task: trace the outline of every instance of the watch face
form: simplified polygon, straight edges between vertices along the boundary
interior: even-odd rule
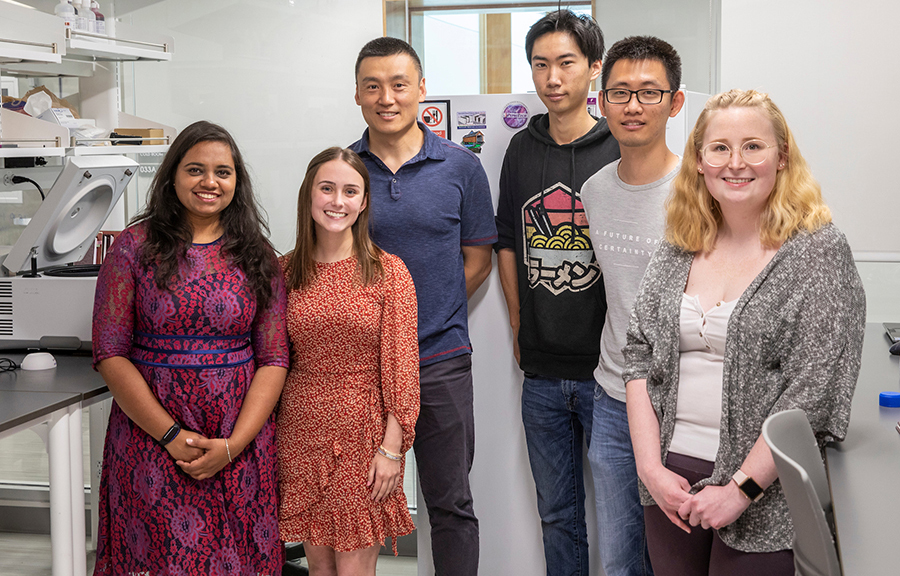
[[[739,487],[750,500],[755,501],[762,495],[763,489],[751,478],[747,478]]]

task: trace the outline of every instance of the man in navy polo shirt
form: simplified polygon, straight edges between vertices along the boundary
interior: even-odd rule
[[[381,248],[402,258],[415,283],[418,302],[421,404],[414,447],[421,485],[431,524],[432,549],[436,575],[468,576],[478,573],[478,522],[474,513],[468,475],[474,458],[474,428],[471,350],[467,325],[467,298],[477,290],[491,271],[491,248],[497,237],[488,180],[476,156],[464,148],[437,136],[417,121],[419,103],[427,96],[420,60],[410,44],[394,38],[378,38],[363,46],[356,62],[356,99],[368,126],[361,139],[351,146],[364,160],[371,177],[371,221],[373,238]]]

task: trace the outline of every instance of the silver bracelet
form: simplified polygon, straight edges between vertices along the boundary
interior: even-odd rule
[[[230,452],[230,448],[228,442],[228,438],[224,438],[226,446],[227,453],[229,461],[229,463],[233,463],[232,457]]]

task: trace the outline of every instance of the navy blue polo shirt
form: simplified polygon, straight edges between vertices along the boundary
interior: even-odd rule
[[[469,150],[436,135],[419,123],[425,137],[421,150],[394,173],[376,156],[369,151],[368,128],[362,138],[350,146],[362,159],[369,170],[371,182],[370,217],[372,238],[382,249],[401,258],[411,274],[417,292],[420,365],[424,366],[472,352],[467,327],[467,299],[461,246],[491,245],[497,240],[489,183],[479,159]]]

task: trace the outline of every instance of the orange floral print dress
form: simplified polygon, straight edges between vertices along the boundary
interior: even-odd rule
[[[406,535],[414,529],[402,485],[403,461],[399,485],[383,502],[372,502],[367,481],[369,467],[384,436],[388,412],[394,415],[403,429],[402,452],[412,447],[419,408],[417,310],[414,284],[403,262],[395,256],[383,253],[384,279],[363,287],[356,280],[356,257],[317,266],[317,278],[310,288],[288,292],[287,327],[291,345],[291,361],[277,419],[277,440],[281,500],[279,522],[282,540],[328,546],[338,551],[351,551],[385,543],[385,538]],[[287,260],[281,259],[287,276]]]

